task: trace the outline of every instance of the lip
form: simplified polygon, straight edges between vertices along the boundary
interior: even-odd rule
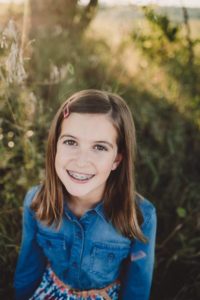
[[[80,184],[85,184],[89,182],[95,175],[94,175],[88,180],[89,179],[83,180],[79,180],[74,178],[70,176],[69,171],[70,170],[66,170],[69,177],[73,182]],[[91,175],[91,174],[76,172],[75,173],[87,175]]]

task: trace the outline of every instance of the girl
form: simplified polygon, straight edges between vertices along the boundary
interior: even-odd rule
[[[105,299],[142,300],[147,300],[149,296],[153,272],[156,219],[155,208],[150,202],[136,193],[135,188],[133,163],[135,158],[135,131],[131,113],[124,100],[115,94],[96,90],[84,90],[73,95],[61,106],[55,116],[49,131],[46,159],[46,175],[42,186],[33,187],[27,194],[24,201],[23,232],[21,250],[15,274],[15,299],[20,300],[28,299],[33,300],[54,299],[101,300]]]

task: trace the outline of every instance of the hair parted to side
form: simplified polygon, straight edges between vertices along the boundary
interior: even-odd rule
[[[135,128],[131,112],[125,101],[118,95],[108,92],[90,89],[75,93],[62,104],[58,110],[52,122],[49,132],[46,154],[46,172],[44,181],[40,190],[36,196],[31,206],[39,220],[44,222],[48,225],[55,223],[58,227],[62,221],[64,202],[64,195],[69,194],[56,174],[55,165],[55,159],[57,148],[57,143],[61,130],[62,121],[66,115],[66,109],[68,114],[75,112],[78,113],[105,114],[111,121],[117,132],[117,139],[118,153],[122,154],[122,160],[116,170],[112,171],[107,181],[103,196],[104,202],[104,208],[107,219],[111,221],[114,227],[125,236],[129,238],[136,238],[144,242],[145,240],[140,228],[142,217],[135,201],[136,191],[135,192],[134,166],[136,151]]]

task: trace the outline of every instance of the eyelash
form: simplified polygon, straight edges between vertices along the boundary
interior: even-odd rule
[[[74,146],[75,145],[73,144],[77,142],[73,140],[66,140],[62,143],[70,146]],[[94,146],[99,148],[96,150],[103,151],[108,151],[108,149],[104,146],[97,144]]]
[[[75,143],[75,141],[73,140],[66,140],[62,143],[65,144],[66,144],[72,146],[75,144],[71,144],[71,142]]]
[[[98,144],[94,146],[97,146],[99,151],[108,151],[108,149],[105,147],[101,145],[99,145]],[[101,148],[99,149],[99,148]],[[101,149],[101,150],[100,150]]]

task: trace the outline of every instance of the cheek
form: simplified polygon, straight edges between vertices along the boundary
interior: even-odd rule
[[[70,159],[72,158],[76,158],[77,156],[77,149],[72,148],[74,147],[69,148],[71,147],[67,147],[64,145],[58,145],[56,154],[57,158],[58,161],[65,162],[65,161]]]
[[[55,158],[55,168],[57,172],[58,168],[60,168],[63,162],[63,155],[62,155],[58,152],[57,151]]]
[[[102,173],[107,174],[109,175],[112,170],[113,165],[113,161],[115,160],[112,159],[108,159],[110,160],[107,160],[103,162],[100,164],[99,165],[99,169]]]
[[[55,162],[59,163],[63,161],[64,161],[64,159],[68,156],[64,148],[65,147],[62,147],[58,146],[57,149],[55,160]]]

